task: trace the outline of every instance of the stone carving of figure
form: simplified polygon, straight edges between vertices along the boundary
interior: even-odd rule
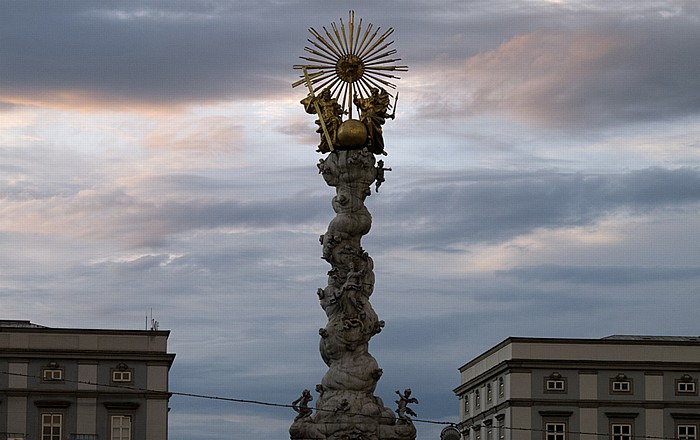
[[[397,410],[395,411],[398,415],[400,420],[405,421],[409,421],[410,419],[408,416],[416,417],[416,413],[412,409],[408,408],[408,404],[413,403],[417,405],[418,401],[416,398],[410,397],[412,392],[410,388],[404,390],[403,394],[398,390],[396,390],[396,394],[400,396],[400,400],[396,401],[397,405]]]
[[[370,96],[366,98],[362,98],[355,96],[353,102],[359,108],[360,114],[360,120],[364,123],[367,128],[368,134],[368,150],[375,154],[385,154],[382,130],[382,126],[387,118],[394,119],[395,115],[387,113],[390,103],[389,94],[383,89],[372,87]]]
[[[308,389],[304,389],[299,399],[297,399],[292,403],[292,407],[298,414],[295,419],[296,420],[309,417],[311,417],[313,410],[307,406],[313,399],[313,398]]]
[[[390,168],[384,168],[384,161],[380,159],[377,163],[376,172],[375,191],[378,192],[379,188],[386,179],[385,178],[385,171],[392,171],[392,169]]]
[[[344,112],[337,99],[332,97],[331,92],[329,88],[325,88],[318,96],[313,97],[309,95],[300,102],[304,107],[305,111],[310,114],[317,114],[314,102],[317,104],[320,112],[320,118],[315,121],[318,126],[316,132],[320,134],[320,143],[317,151],[324,153],[331,151],[322,127],[321,118],[325,124],[334,147],[338,146],[337,137],[337,131],[340,126]]]

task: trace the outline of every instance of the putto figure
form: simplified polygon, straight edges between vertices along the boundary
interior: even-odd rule
[[[410,397],[412,392],[410,388],[404,390],[403,394],[398,390],[396,390],[396,394],[399,395],[400,400],[394,402],[398,404],[396,412],[398,416],[401,421],[406,422],[410,421],[410,416],[417,417],[416,413],[412,409],[408,408],[408,404],[415,404],[419,403],[417,399],[413,397]]]

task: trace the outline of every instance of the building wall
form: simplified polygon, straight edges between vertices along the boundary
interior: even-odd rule
[[[545,423],[566,423],[566,440],[600,440],[599,433],[609,437],[612,423],[630,423],[635,436],[649,436],[663,438],[676,438],[678,423],[695,425],[695,439],[700,432],[700,403],[697,392],[680,396],[676,391],[677,381],[686,374],[696,381],[700,376],[700,338],[627,338],[623,340],[590,340],[510,338],[460,368],[462,384],[454,391],[460,398],[460,427],[468,440],[484,440],[485,426],[502,417],[508,429],[502,440],[541,440],[546,438]],[[490,403],[485,398],[488,384],[496,387],[500,378],[506,387],[502,396],[494,392],[494,402]],[[545,385],[549,379],[566,381],[564,389],[548,390]],[[475,404],[476,390],[482,395],[479,409]],[[469,411],[465,410],[464,399],[469,398]]]
[[[41,414],[46,413],[62,414],[62,438],[69,439],[72,434],[88,434],[100,439],[109,439],[111,415],[131,416],[133,440],[167,440],[168,408],[168,374],[175,355],[167,353],[168,331],[131,331],[30,328],[4,328],[0,324],[0,370],[10,374],[0,374],[0,439],[6,433],[24,434],[27,439],[41,439]],[[62,371],[62,380],[45,380],[43,373],[46,367]],[[131,382],[113,382],[113,371],[131,373]]]

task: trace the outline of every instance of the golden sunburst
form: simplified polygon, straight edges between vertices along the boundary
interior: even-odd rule
[[[308,72],[309,81],[315,90],[328,88],[352,119],[352,104],[354,95],[366,97],[371,95],[371,88],[392,89],[396,87],[392,80],[401,79],[390,72],[408,71],[408,66],[396,65],[400,58],[392,58],[397,51],[389,47],[395,42],[386,40],[395,30],[390,28],[380,34],[381,27],[374,29],[371,23],[363,31],[361,18],[356,26],[354,11],[350,11],[347,25],[340,19],[340,26],[332,23],[330,32],[324,25],[323,34],[312,28],[308,29],[314,38],[306,40],[314,47],[305,46],[304,50],[312,55],[299,57],[311,64],[294,65],[294,68]],[[293,87],[305,84],[308,79],[303,74],[301,79],[294,83]]]

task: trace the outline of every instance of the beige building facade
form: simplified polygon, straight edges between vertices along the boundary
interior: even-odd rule
[[[460,401],[460,430],[464,440],[660,440],[664,439],[697,440],[700,426],[700,401],[698,397],[698,379],[700,375],[700,337],[611,336],[603,339],[508,338],[460,368],[460,386],[454,390]]]
[[[0,321],[0,440],[12,439],[33,440],[168,440],[169,370],[176,355],[167,352],[168,331],[111,330],[48,328],[22,321]]]

